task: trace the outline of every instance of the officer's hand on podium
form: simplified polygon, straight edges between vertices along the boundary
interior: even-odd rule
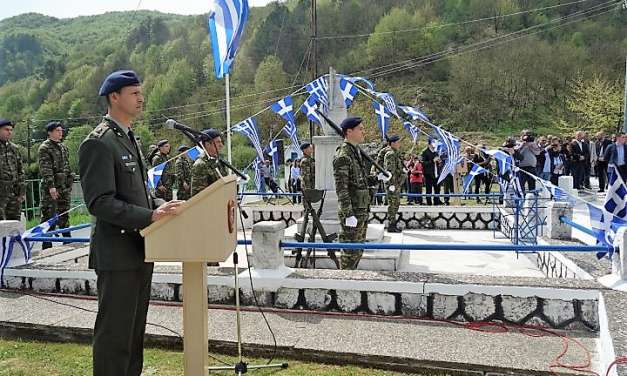
[[[382,172],[377,175],[377,179],[381,181],[386,182],[390,180],[392,175],[391,174],[391,173],[387,171],[384,173]]]
[[[167,216],[172,215],[176,215],[181,204],[182,204],[186,201],[180,200],[172,200],[161,205],[156,209],[152,213],[152,222],[155,222]]]
[[[357,218],[355,216],[351,216],[345,219],[345,225],[348,227],[356,227],[358,222]]]

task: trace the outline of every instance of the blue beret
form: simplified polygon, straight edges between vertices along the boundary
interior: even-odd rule
[[[107,76],[103,82],[99,90],[99,96],[105,96],[113,92],[118,91],[124,87],[129,86],[136,85],[140,85],[140,80],[138,75],[134,71],[130,70],[119,70],[121,71],[116,71]]]
[[[158,147],[161,147],[169,143],[170,142],[166,139],[162,139],[164,140],[160,140],[157,144]]]
[[[393,136],[386,136],[387,141],[390,143],[396,142],[400,140],[400,136],[396,135],[391,135]]]
[[[183,152],[189,150],[189,147],[184,145],[182,145],[178,147],[177,151],[179,152]]]
[[[0,127],[5,126],[10,126],[14,127],[16,125],[11,121],[7,119],[1,118],[0,119]]]
[[[202,135],[203,133],[202,141],[210,141],[218,137],[221,137],[221,133],[215,129],[213,128],[209,128],[201,131]]]
[[[62,126],[61,122],[55,121],[51,121],[53,122],[49,122],[45,127],[46,131],[49,132],[50,132],[54,130],[59,127],[63,127]]]
[[[311,143],[307,142],[303,142],[300,146],[301,151],[305,150],[306,149],[311,146]]]
[[[341,124],[340,126],[344,131],[348,129],[352,129],[361,124],[362,120],[360,117],[349,117],[345,119],[344,119]]]

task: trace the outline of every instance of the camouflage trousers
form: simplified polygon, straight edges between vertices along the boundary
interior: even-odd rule
[[[7,194],[3,193],[0,196],[0,220],[20,220],[21,208],[21,202],[17,199],[19,198],[12,193]]]
[[[349,227],[345,225],[346,216],[339,216],[342,231],[339,236],[339,241],[349,243],[363,243],[366,238],[366,233],[368,224],[369,212],[361,213],[356,215],[358,222],[356,227]],[[341,252],[340,265],[341,263],[341,269],[352,270],[358,269],[357,268],[363,253],[363,249],[343,249]]]
[[[60,216],[55,226],[51,226],[50,230],[57,228],[65,228],[69,227],[69,214],[67,212],[70,208],[70,190],[66,190],[62,191],[59,191],[59,198],[54,201],[48,192],[42,192],[41,209],[41,224],[58,214],[65,213]]]
[[[386,190],[387,194],[387,198],[388,204],[387,212],[388,224],[394,224],[396,221],[396,216],[397,216],[400,204],[400,192],[398,186],[395,192],[391,192],[388,190]]]

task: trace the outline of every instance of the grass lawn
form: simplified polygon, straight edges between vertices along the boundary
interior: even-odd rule
[[[0,376],[70,376],[91,375],[91,346],[76,344],[63,344],[0,339]],[[288,360],[289,368],[285,370],[270,369],[249,371],[254,375],[305,376],[335,376],[408,375],[401,373],[348,366],[337,366]],[[183,375],[183,352],[157,349],[146,349],[145,354],[144,369],[143,376],[158,375],[178,376]],[[237,358],[223,355],[213,355],[231,364]],[[251,364],[265,364],[268,359],[244,359]],[[235,371],[212,372],[217,375],[232,375]],[[210,358],[210,366],[221,365],[214,360]],[[286,361],[285,359],[277,359],[274,363]]]

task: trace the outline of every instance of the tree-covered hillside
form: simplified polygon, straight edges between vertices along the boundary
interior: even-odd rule
[[[568,132],[576,128],[615,130],[622,118],[622,90],[627,49],[627,11],[621,9],[622,1],[592,0],[318,0],[318,33],[316,54],[312,49],[310,0],[288,0],[252,10],[231,78],[232,114],[233,123],[256,113],[311,80],[314,54],[321,74],[331,66],[342,73],[373,78],[378,90],[393,93],[398,102],[420,106],[434,121],[450,129],[476,138],[523,128]],[[70,128],[67,143],[74,148],[104,112],[104,101],[95,94],[107,73],[120,68],[134,68],[144,79],[146,106],[139,131],[145,146],[163,136],[183,142],[175,133],[159,128],[165,117],[174,117],[197,128],[212,127],[224,128],[224,82],[215,80],[206,16],[184,16],[143,11],[121,12],[69,19],[58,19],[30,13],[0,21],[0,116],[18,120],[15,142],[26,147],[27,123],[34,131],[32,139],[43,140],[42,126],[50,119],[63,119]],[[257,117],[265,143],[283,126],[278,116],[265,112]],[[368,119],[371,138],[378,138],[369,98],[359,95],[351,111]],[[238,135],[234,148],[235,162],[242,167],[253,158],[254,153]],[[299,132],[304,139],[308,129],[303,116],[299,116]],[[394,122],[391,129],[401,132],[401,122]],[[305,97],[294,98],[298,107]]]

